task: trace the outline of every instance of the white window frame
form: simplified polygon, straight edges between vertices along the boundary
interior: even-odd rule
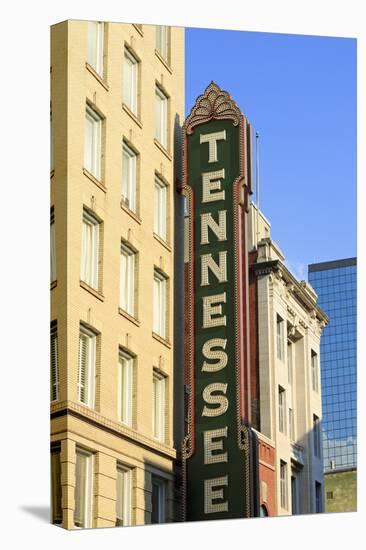
[[[276,317],[276,333],[277,339],[276,337],[277,343],[277,358],[282,361],[284,360],[284,320],[277,312]]]
[[[87,62],[103,79],[103,66],[104,44],[104,22],[96,22],[88,21],[88,29],[87,33],[88,37],[87,54]]]
[[[152,474],[152,483],[151,504],[153,510],[153,486],[157,487],[158,493],[158,506],[157,523],[166,523],[166,481],[158,476]]]
[[[278,408],[279,422],[278,426],[281,433],[286,434],[286,395],[284,387],[278,386]]]
[[[161,90],[159,86],[155,86],[155,137],[160,144],[166,149],[168,148],[168,101],[169,99],[167,95]]]
[[[96,365],[97,339],[97,335],[82,324],[80,324],[79,335],[79,357],[78,366],[77,389],[77,393],[78,401],[89,407],[93,408],[95,405],[95,387]],[[85,366],[83,366],[82,346],[86,346]],[[84,382],[82,380],[82,371],[85,367]]]
[[[57,324],[51,326],[50,352],[51,358],[51,394],[51,401],[57,401],[59,398],[59,377],[58,354],[58,345],[57,328]]]
[[[56,257],[55,234],[55,225],[54,212],[52,209],[51,213],[50,234],[50,277],[51,283],[55,281],[56,281],[57,277],[56,270]]]
[[[138,83],[139,61],[128,48],[125,47],[124,52],[123,75],[123,102],[134,115],[138,117]]]
[[[168,26],[160,25],[156,25],[156,49],[165,61],[169,62],[169,54],[170,38],[169,33],[170,35],[170,30]]]
[[[287,480],[287,464],[284,460],[280,460],[280,502],[281,508],[286,509],[287,509],[288,504],[287,485],[288,485]]]
[[[136,253],[127,243],[123,242],[121,243],[120,264],[120,308],[125,311],[130,315],[134,317],[135,315],[135,303],[136,269]]]
[[[165,241],[167,241],[167,215],[168,193],[168,187],[165,183],[160,177],[156,175],[154,185],[154,233],[158,236]]]
[[[101,180],[101,164],[102,142],[102,127],[103,119],[88,103],[86,104],[85,119],[84,153],[84,168],[97,179]],[[90,137],[88,133],[89,126],[91,126]]]
[[[134,374],[134,366],[135,358],[130,354],[123,350],[119,350],[118,371],[118,417],[121,422],[129,426],[132,426],[133,416],[133,396]]]
[[[116,526],[127,526],[132,525],[132,469],[118,463],[117,466],[117,477],[116,481],[117,485],[116,496]]]
[[[167,278],[154,268],[153,302],[153,332],[161,337],[165,339],[167,338],[167,329],[166,331],[167,323]]]
[[[313,350],[311,350],[311,363],[312,383],[312,390],[318,393],[319,389],[318,378],[318,354]]]
[[[81,261],[80,279],[94,289],[98,290],[99,282],[99,251],[100,229],[100,221],[96,219],[93,215],[84,208],[83,210],[82,225]]]
[[[153,436],[160,441],[165,441],[166,437],[166,403],[167,381],[167,377],[155,369],[153,371],[153,388],[152,411],[152,424]]]
[[[93,453],[77,447],[76,452],[75,475],[75,498],[74,521],[75,528],[92,528],[93,495]],[[77,499],[78,485],[82,481],[77,479],[77,464],[78,458],[85,460],[85,482],[84,487],[80,487],[80,491],[85,492],[84,497],[84,509],[82,513],[84,517],[84,522],[80,525],[76,525],[75,521],[76,503]]]
[[[123,141],[122,156],[122,188],[121,192],[123,205],[136,214],[137,208],[137,153]]]

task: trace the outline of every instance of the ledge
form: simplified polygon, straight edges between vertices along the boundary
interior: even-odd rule
[[[155,138],[154,137],[154,142],[157,147],[168,159],[168,160],[172,161],[172,157],[166,148]]]
[[[84,281],[80,280],[80,287],[87,291],[95,297],[101,301],[104,302],[104,296],[97,290],[91,287],[86,283]]]
[[[172,347],[171,342],[166,339],[162,337],[153,331],[152,333],[152,337],[164,345],[169,349],[173,348]]]
[[[132,24],[133,26],[142,37],[144,36],[143,30],[138,27],[138,24]]]
[[[141,326],[141,322],[137,319],[131,315],[121,308],[119,306],[118,310],[119,314],[127,319],[133,323],[137,326]]]
[[[133,219],[139,224],[141,225],[142,221],[140,217],[134,212],[131,210],[124,204],[122,198],[120,204],[121,209],[129,215]]]
[[[167,69],[170,74],[173,72],[171,67],[167,61],[167,60],[163,58],[159,51],[156,48],[155,50],[155,54],[162,63],[166,69]]]
[[[104,184],[94,176],[85,168],[83,168],[83,174],[90,180],[99,188],[100,188],[105,194],[107,190]]]
[[[141,121],[139,119],[129,108],[125,103],[122,103],[122,108],[130,117],[139,127],[140,128],[142,129],[143,126]]]
[[[172,249],[169,243],[163,239],[157,234],[154,231],[153,235],[156,240],[170,252],[172,251]]]
[[[104,80],[87,61],[85,64],[86,68],[95,78],[105,89],[107,91],[109,91],[109,87],[107,83]]]
[[[54,175],[55,171],[53,168],[50,172],[50,179],[52,179]]]
[[[53,290],[57,285],[57,280],[55,280],[51,282],[50,285],[50,290]]]

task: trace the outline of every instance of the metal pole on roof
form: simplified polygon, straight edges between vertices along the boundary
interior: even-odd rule
[[[256,205],[257,209],[256,218],[256,243],[258,249],[259,233],[259,134],[260,133],[256,132]]]

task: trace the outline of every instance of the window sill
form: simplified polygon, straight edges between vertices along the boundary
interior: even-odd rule
[[[154,232],[153,235],[156,240],[170,252],[172,251],[171,247],[168,242],[164,240],[164,239]]]
[[[139,119],[129,108],[125,103],[122,103],[122,108],[138,126],[142,129],[143,126],[141,121]]]
[[[144,36],[144,34],[142,30],[142,29],[139,28],[138,24],[133,24],[133,26],[142,37]]]
[[[172,161],[172,157],[166,148],[155,138],[154,137],[154,142],[158,149],[171,161]]]
[[[139,327],[141,324],[141,322],[137,319],[131,315],[121,308],[119,306],[118,310],[119,314],[127,319]]]
[[[97,290],[91,287],[86,283],[84,281],[80,280],[80,287],[87,291],[95,297],[101,301],[104,302],[104,296]]]
[[[124,204],[122,198],[120,203],[121,209],[134,219],[137,223],[141,225],[142,221],[141,219],[136,213],[131,210]]]
[[[50,290],[53,290],[57,285],[57,280],[55,280],[51,282],[50,285]]]
[[[85,168],[83,168],[83,174],[96,185],[97,185],[105,194],[107,190],[104,184],[94,176]]]
[[[162,63],[166,69],[167,69],[170,74],[173,72],[171,67],[168,62],[161,54],[156,48],[155,50],[155,54]]]
[[[172,346],[170,342],[166,339],[159,335],[153,331],[152,333],[152,337],[164,345],[168,348],[171,349]]]
[[[109,87],[108,85],[101,76],[101,75],[98,74],[93,67],[86,62],[85,65],[87,69],[95,78],[105,89],[107,91],[109,91]]]

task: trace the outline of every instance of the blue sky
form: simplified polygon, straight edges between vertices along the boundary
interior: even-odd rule
[[[186,116],[190,111],[195,101],[212,80],[229,92],[260,136],[260,208],[271,223],[271,235],[285,254],[287,264],[298,278],[307,278],[307,264],[315,262],[356,256],[356,39],[339,38],[186,28]]]

